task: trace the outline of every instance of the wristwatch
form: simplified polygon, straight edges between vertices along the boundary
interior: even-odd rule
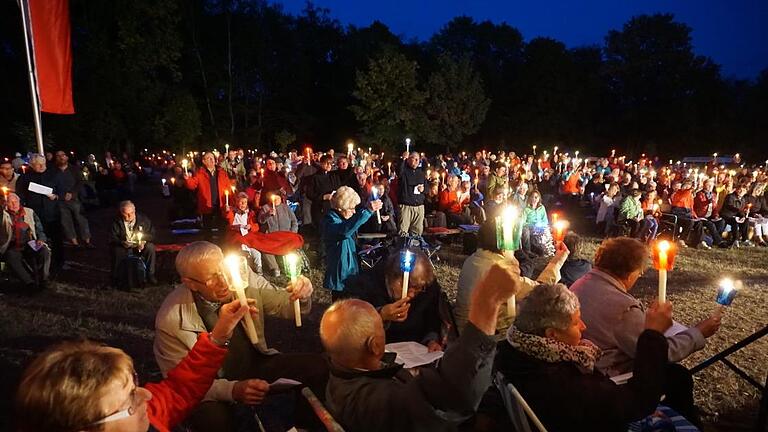
[[[212,333],[213,332],[209,332],[209,339],[216,345],[224,348],[228,347],[229,343],[230,343],[230,339],[220,340],[214,337]]]

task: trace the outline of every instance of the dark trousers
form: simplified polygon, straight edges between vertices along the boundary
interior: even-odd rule
[[[112,247],[112,274],[114,279],[114,272],[120,262],[129,255],[138,256],[144,261],[147,268],[147,276],[154,276],[156,265],[156,251],[154,243],[147,242],[142,250],[140,251],[136,248],[126,248],[122,245],[116,245]]]
[[[23,284],[31,284],[35,282],[35,274],[31,274],[24,263],[26,261],[33,269],[37,269],[42,273],[38,275],[42,281],[47,280],[51,261],[51,252],[47,247],[43,247],[36,251],[26,245],[20,251],[10,244],[3,257],[7,265],[15,276],[21,280]]]
[[[730,242],[737,241],[743,241],[747,240],[748,234],[748,221],[745,217],[745,221],[742,223],[737,222],[735,217],[727,217],[729,218],[724,218],[725,224],[731,227],[730,238]]]
[[[217,230],[217,234],[219,234],[215,236],[219,238],[224,238],[224,229],[226,225],[224,218],[222,216],[220,209],[217,207],[213,208],[211,213],[202,215],[202,221],[203,227],[206,232],[206,239],[210,241],[214,237],[213,230]]]
[[[51,254],[51,261],[52,267],[56,270],[60,269],[64,263],[63,248],[63,238],[60,220],[52,220],[54,221],[43,222],[44,231],[47,238],[47,244],[49,245]]]
[[[270,356],[261,355],[250,366],[249,370],[241,377],[227,377],[235,380],[254,378],[260,379],[270,382],[282,377],[299,381],[311,389],[320,400],[324,399],[328,373],[327,360],[321,354],[303,353],[285,353]],[[210,401],[199,404],[190,416],[188,422],[193,431],[224,431],[237,430],[237,421],[236,410],[238,405],[227,402],[216,402]],[[296,391],[295,397],[296,405],[295,410],[296,424],[305,427],[309,426],[318,427],[319,423],[311,408],[299,391]],[[304,386],[297,386],[298,390]]]
[[[672,408],[685,417],[694,424],[700,424],[698,413],[694,405],[693,392],[693,380],[691,372],[687,368],[675,363],[669,363],[665,369],[666,376],[664,392],[665,398],[661,403]]]
[[[713,244],[718,245],[723,242],[722,233],[722,229],[719,229],[716,224],[709,220],[703,220],[699,222],[705,231],[706,230],[713,239]],[[717,222],[721,222],[724,229],[724,224],[721,220]]]

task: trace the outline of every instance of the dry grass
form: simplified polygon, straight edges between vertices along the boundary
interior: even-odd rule
[[[171,286],[166,285],[135,293],[129,293],[85,288],[55,283],[49,291],[33,299],[12,294],[0,295],[0,365],[3,371],[0,380],[4,394],[12,394],[20,369],[32,355],[61,339],[83,337],[99,340],[126,350],[136,361],[136,367],[144,380],[157,378],[158,372],[152,354],[153,325],[154,313]],[[752,249],[700,251],[682,250],[669,280],[669,299],[674,305],[675,319],[683,323],[693,324],[709,315],[714,307],[716,281],[725,275],[743,280],[746,286],[725,316],[721,330],[709,340],[706,348],[685,361],[685,365],[690,367],[768,324],[765,306],[768,302],[768,249]],[[701,372],[695,376],[695,394],[697,403],[702,409],[708,430],[752,430],[759,401],[759,392],[720,363]],[[315,301],[317,306],[300,331],[295,330],[291,323],[270,322],[268,326],[271,344],[286,351],[319,349],[317,327],[322,310],[330,303],[330,296],[323,290],[316,290]],[[733,355],[729,358],[761,383],[768,372],[768,339],[764,339]],[[436,265],[439,282],[453,298],[460,267],[464,257],[457,245],[447,245],[441,255],[444,259]],[[650,270],[638,283],[633,293],[644,301],[649,301],[656,297],[656,272]],[[598,242],[593,240],[585,244],[584,256],[593,256]],[[313,272],[311,278],[315,286],[322,286],[322,270]],[[0,408],[0,419],[8,419],[8,400]],[[0,430],[6,425],[0,420]]]

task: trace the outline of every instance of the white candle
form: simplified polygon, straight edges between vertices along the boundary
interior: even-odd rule
[[[666,303],[667,274],[668,253],[670,246],[668,241],[665,240],[660,242],[657,247],[659,267],[658,297],[659,303]]]
[[[242,306],[248,306],[247,298],[244,291],[248,281],[244,281],[241,274],[241,269],[244,260],[242,256],[230,255],[224,260],[229,270],[231,278],[231,283],[230,290],[234,291]],[[250,312],[245,314],[245,329],[250,341],[254,345],[259,342],[253,319]]]
[[[401,298],[406,298],[408,293],[409,277],[410,271],[412,270],[413,260],[413,254],[410,250],[406,250],[402,258],[401,264],[401,268],[403,271],[403,277]]]
[[[296,253],[291,253],[285,256],[287,268],[290,280],[294,287],[297,282],[298,278],[298,257]],[[301,327],[302,325],[301,311],[300,300],[296,298],[293,302],[295,321],[296,327]]]
[[[188,165],[188,161],[187,159],[183,159],[182,161],[182,165],[185,174],[188,174],[188,168],[187,170]]]
[[[409,154],[410,152],[410,147],[411,139],[409,138],[407,138],[405,139],[406,143],[406,150]]]
[[[515,295],[513,295],[508,299],[507,304],[507,315],[510,317],[515,317],[516,315],[516,299]]]
[[[378,189],[375,185],[372,189],[372,194],[373,200],[378,200]],[[377,219],[378,224],[380,225],[382,221],[381,222],[380,210],[377,209],[375,213],[376,213]]]

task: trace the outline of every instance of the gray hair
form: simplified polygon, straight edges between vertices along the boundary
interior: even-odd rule
[[[135,211],[135,206],[133,202],[129,200],[126,200],[119,203],[119,208],[122,212],[123,209],[130,208],[134,208]]]
[[[324,312],[320,325],[320,338],[325,349],[332,358],[343,363],[356,360],[365,354],[369,338],[376,334],[377,325],[381,325],[379,315],[370,303],[357,299],[348,299],[335,302]],[[331,324],[332,320],[337,322]]]
[[[336,192],[331,199],[331,207],[338,210],[350,210],[355,208],[361,201],[359,195],[351,188],[347,186],[341,186]]]
[[[543,336],[546,329],[551,328],[562,330],[568,328],[571,323],[573,313],[580,309],[578,297],[563,284],[540,284],[533,289],[521,303],[514,324],[517,329],[525,333]]]
[[[194,268],[200,267],[202,262],[213,257],[219,257],[223,258],[222,250],[215,244],[205,241],[195,241],[182,248],[177,255],[175,261],[175,266],[178,273],[181,277],[189,277]]]
[[[30,156],[29,160],[29,164],[31,165],[36,163],[39,162],[46,164],[46,159],[44,155],[37,153],[35,153]]]

